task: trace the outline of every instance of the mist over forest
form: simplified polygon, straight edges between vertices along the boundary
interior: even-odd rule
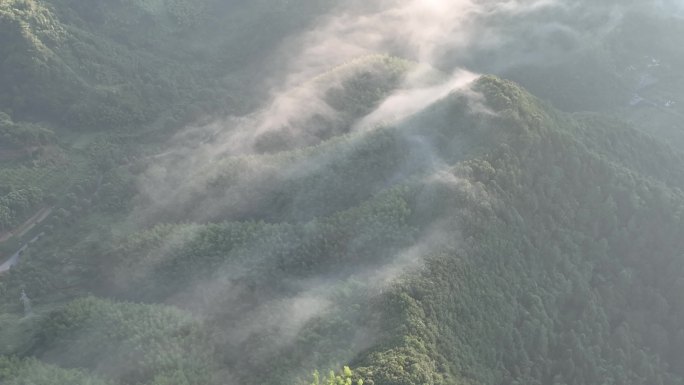
[[[684,385],[684,3],[680,0],[157,0],[0,0],[0,384],[17,385],[524,385]]]

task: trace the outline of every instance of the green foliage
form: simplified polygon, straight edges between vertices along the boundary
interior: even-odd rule
[[[326,218],[317,219],[300,225],[282,224],[267,224],[263,222],[232,222],[202,226],[195,225],[181,226],[162,225],[133,237],[116,250],[113,263],[120,269],[114,276],[123,281],[116,282],[132,294],[147,299],[160,300],[173,293],[181,287],[210,276],[220,276],[239,266],[246,274],[240,279],[252,281],[253,285],[274,288],[276,282],[301,276],[343,270],[350,266],[368,266],[387,260],[400,244],[407,245],[411,242],[413,230],[406,221],[410,213],[401,190],[387,192],[360,206]],[[112,274],[105,272],[103,279]],[[138,270],[146,273],[139,276]]]
[[[549,108],[511,82],[487,76],[474,85],[494,114],[470,112],[462,95],[453,94],[408,121],[367,133],[347,134],[306,149],[261,156],[260,161],[281,165],[315,159],[323,153],[333,159],[309,176],[275,185],[279,203],[265,198],[237,217],[248,218],[208,224],[165,224],[105,243],[98,239],[75,253],[91,263],[86,272],[95,276],[86,286],[100,293],[149,302],[169,301],[206,315],[200,324],[180,310],[159,306],[112,302],[90,298],[78,300],[45,318],[31,353],[66,367],[83,367],[114,381],[165,384],[210,383],[220,367],[242,383],[274,383],[296,379],[307,369],[329,365],[354,355],[355,372],[369,384],[599,383],[604,380],[678,384],[683,372],[680,359],[684,341],[677,327],[683,319],[680,289],[682,237],[682,171],[665,165],[681,163],[680,155],[615,120],[588,114],[566,115]],[[127,155],[118,141],[93,140],[84,152],[99,160],[104,181],[97,197],[102,204],[124,194],[106,185],[130,177],[117,159]],[[396,258],[406,252],[425,265],[386,288],[382,279],[366,272],[395,268]],[[310,292],[321,293],[325,305],[295,325],[288,324],[291,299],[309,298]],[[227,169],[212,187],[215,194],[255,170],[240,161],[225,164],[243,170]],[[45,276],[29,264],[12,273],[8,283],[19,279],[36,288],[49,287],[29,278]],[[71,219],[81,214],[73,208],[94,186],[84,182],[65,197]],[[428,148],[449,167],[435,171],[432,160],[420,156]],[[342,372],[318,383],[347,384],[353,377]],[[311,277],[328,277],[323,285],[306,288]],[[253,325],[254,329],[234,331],[236,325]],[[365,340],[369,334],[379,336],[369,347]]]
[[[0,47],[0,79],[4,86],[0,93],[0,109],[13,111],[15,118],[22,120],[46,119],[58,125],[85,131],[115,130],[126,129],[136,132],[142,125],[156,125],[155,119],[163,115],[170,117],[169,124],[172,129],[221,108],[233,113],[249,102],[248,88],[243,84],[238,88],[229,80],[223,85],[214,78],[226,77],[225,69],[248,68],[243,62],[264,55],[282,39],[286,32],[305,27],[311,14],[301,12],[302,7],[319,13],[331,5],[326,2],[307,0],[286,7],[282,13],[273,13],[273,4],[257,2],[247,4],[244,12],[235,10],[235,6],[212,0],[108,1],[97,0],[86,4],[73,0],[5,0],[0,3],[0,32],[5,42]]]
[[[595,383],[610,380],[678,384],[681,379],[677,328],[668,327],[681,321],[680,300],[673,277],[680,274],[683,226],[679,206],[684,198],[678,186],[682,178],[671,179],[660,171],[642,174],[633,172],[656,165],[678,164],[677,155],[666,149],[636,157],[617,146],[599,145],[614,132],[607,121],[592,120],[593,128],[578,124],[570,117],[545,114],[542,126],[527,118],[497,127],[507,140],[481,159],[457,164],[452,173],[482,187],[489,195],[489,204],[482,208],[479,195],[464,194],[462,199],[449,200],[448,206],[460,213],[458,229],[464,240],[457,248],[429,260],[426,270],[402,283],[386,297],[384,324],[392,326],[385,337],[391,342],[366,354],[358,370],[376,384],[419,383]],[[503,81],[485,79],[488,98],[504,101],[497,105],[512,118],[529,116],[530,107],[518,101],[530,98]],[[652,141],[628,129],[634,147],[654,145]]]
[[[0,30],[7,43],[0,46],[0,76],[5,87],[0,95],[0,105],[13,111],[20,116],[28,116],[25,112],[32,108],[36,111],[44,110],[54,113],[71,97],[75,96],[81,88],[71,80],[67,69],[56,57],[53,50],[65,41],[67,31],[56,19],[53,13],[40,1],[28,0],[7,0],[0,3]]]
[[[37,204],[41,203],[43,199],[43,190],[34,187],[30,187],[25,189],[13,189],[0,196],[0,230],[4,230],[9,229],[12,224],[17,224],[19,218],[24,218],[27,214],[31,213],[31,209],[35,208]]]
[[[3,156],[3,151],[8,151],[22,149],[28,146],[35,146],[47,144],[54,139],[54,131],[34,124],[22,123],[14,123],[7,113],[0,112],[0,161],[4,158],[10,158],[13,156]]]
[[[178,25],[183,28],[189,28],[195,26],[207,18],[208,0],[197,1],[179,0],[166,0],[167,11]]]
[[[140,212],[142,227],[120,219],[151,202],[134,201],[136,177],[153,158],[146,146],[186,123],[214,114],[245,113],[261,98],[252,87],[274,47],[293,31],[301,30],[336,2],[307,0],[234,2],[173,0],[0,0],[0,84],[0,194],[0,231],[10,230],[44,206],[54,206],[46,238],[29,247],[21,264],[1,278],[3,352],[37,357],[55,367],[33,359],[0,358],[0,383],[29,383],[193,385],[218,383],[271,384],[295,381],[312,368],[351,362],[358,368],[313,379],[313,385],[414,384],[681,384],[684,380],[683,286],[684,182],[681,154],[641,134],[620,120],[594,114],[567,115],[552,109],[511,82],[488,75],[478,80],[471,89],[484,99],[473,101],[470,93],[456,92],[401,123],[352,133],[352,124],[375,108],[400,82],[412,64],[389,56],[370,56],[348,63],[302,85],[319,90],[331,116],[303,114],[257,139],[258,156],[221,158],[206,167],[220,171],[181,202],[174,201],[152,213]],[[592,52],[556,67],[513,69],[509,72],[567,111],[616,107],[626,87],[602,52]],[[173,187],[187,185],[188,174],[207,170],[150,170],[145,183]],[[25,288],[38,308],[56,306],[27,320],[19,319],[18,292]],[[64,297],[80,297],[87,291],[123,302],[85,297],[60,305]],[[649,46],[652,40],[639,35],[638,28],[629,44]],[[22,242],[15,239],[2,246],[11,252]]]
[[[182,384],[209,384],[214,370],[214,357],[212,345],[198,323],[188,314],[172,307],[117,303],[88,297],[73,301],[65,307],[50,314],[44,320],[34,353],[42,356],[45,360],[69,367],[89,368],[103,377],[126,383],[167,383],[174,378],[183,378]]]
[[[4,356],[0,358],[0,380],[3,384],[12,385],[30,384],[35,385],[106,385],[111,383],[90,375],[78,370],[67,370],[54,366],[45,364],[33,359],[20,360],[16,358],[9,358]]]
[[[412,65],[408,62],[391,56],[372,55],[360,58],[338,67],[303,84],[301,88],[310,88],[321,94],[321,102],[329,108],[328,113],[310,115],[305,110],[302,117],[294,117],[283,125],[265,133],[256,138],[255,149],[260,152],[269,153],[295,149],[318,144],[333,137],[348,133],[357,121],[373,111],[381,101],[399,86],[404,76]]]
[[[313,376],[313,380],[310,385],[351,385],[353,381],[353,372],[348,366],[344,366],[342,371],[337,375],[332,369],[326,378],[321,383],[320,375],[318,371],[314,371]],[[363,379],[358,379],[356,382],[357,385],[363,385],[364,382]]]

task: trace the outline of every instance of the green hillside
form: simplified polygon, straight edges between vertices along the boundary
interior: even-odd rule
[[[327,68],[318,61],[290,76],[300,58],[293,58],[321,23],[359,18],[364,27],[377,10],[333,1],[95,0],[0,0],[0,256],[20,261],[0,273],[0,384],[119,385],[307,384],[315,371],[345,368],[338,377],[315,376],[314,385],[487,385],[684,384],[684,156],[678,146],[679,106],[629,106],[621,99],[641,74],[620,72],[616,63],[637,62],[647,42],[636,39],[638,15],[625,12],[623,25],[568,63],[515,64],[498,75],[473,76],[476,80],[443,90],[443,84],[456,84],[446,64],[430,66],[401,58],[401,42],[389,41],[387,52],[361,53]],[[662,81],[639,93],[650,100],[677,96],[677,84]],[[677,79],[676,67],[656,67],[649,57],[643,66],[653,77]],[[678,30],[680,24],[670,20],[644,29],[655,37]],[[666,41],[653,47],[677,64],[678,48]],[[472,64],[492,57],[473,48]],[[337,7],[351,5],[358,14]]]
[[[201,225],[163,225],[136,235],[104,255],[96,290],[125,299],[171,303],[202,315],[204,333],[212,333],[211,344],[196,342],[180,349],[211,351],[219,366],[244,383],[270,382],[349,359],[366,381],[379,384],[446,383],[586,383],[606,379],[671,383],[681,382],[681,316],[678,292],[682,224],[679,215],[682,200],[680,171],[658,169],[658,165],[680,162],[680,156],[623,124],[590,115],[566,115],[544,105],[512,83],[485,76],[476,85],[496,114],[468,112],[466,98],[455,93],[424,112],[432,119],[419,116],[400,125],[332,141],[327,153],[354,143],[372,143],[387,136],[395,146],[417,134],[426,142],[439,136],[440,163],[423,162],[409,151],[397,151],[398,160],[380,168],[354,167],[350,178],[358,178],[358,169],[386,182],[384,192],[338,206],[337,211],[302,223],[287,221],[277,224],[251,221]],[[72,353],[58,358],[62,365],[97,370],[102,354],[113,360],[117,355],[100,350],[85,354],[93,331],[78,321],[67,321],[64,327],[85,337],[50,340],[40,337],[31,351],[49,360],[50,355],[38,354],[54,345]],[[286,315],[293,301],[303,299],[325,307],[292,326]],[[119,352],[139,332],[123,328],[107,346]],[[389,286],[380,272],[405,263],[410,267],[403,278]],[[65,315],[50,312],[39,336],[48,335]],[[136,325],[147,310],[131,307],[121,320]],[[89,317],[79,305],[73,304],[66,319]],[[646,149],[648,156],[628,156],[621,146]],[[341,190],[320,190],[320,200],[331,201]],[[192,384],[208,381],[185,366]],[[377,159],[393,154],[385,150],[368,155]],[[230,331],[252,322],[255,327],[235,333]],[[380,335],[367,347],[363,335]],[[472,149],[458,155],[459,145]],[[270,314],[270,320],[260,321],[263,314]],[[316,156],[316,150],[299,156]],[[307,282],[325,276],[324,282]],[[298,189],[284,194],[301,195]]]

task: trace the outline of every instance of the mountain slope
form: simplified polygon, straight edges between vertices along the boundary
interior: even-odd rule
[[[545,105],[511,82],[485,76],[472,87],[484,96],[486,110],[473,110],[468,98],[456,92],[405,123],[384,129],[399,140],[421,136],[424,143],[438,143],[435,161],[389,174],[376,169],[389,190],[304,223],[227,222],[222,224],[161,226],[131,239],[103,260],[103,280],[118,268],[117,279],[101,294],[154,302],[163,301],[191,310],[205,321],[201,327],[211,334],[220,366],[240,383],[278,383],[284,378],[295,378],[307,370],[349,359],[361,377],[374,384],[469,383],[592,383],[603,381],[679,384],[682,380],[682,337],[681,262],[684,197],[679,170],[653,167],[677,163],[679,155],[622,124],[623,135],[615,136],[615,120],[560,113]],[[403,150],[403,163],[419,165],[421,157]],[[356,140],[373,142],[376,132],[360,134]],[[322,196],[323,201],[336,195],[333,189]],[[465,154],[453,153],[464,146],[472,149]],[[330,145],[344,145],[345,141],[333,140]]]
[[[681,273],[682,228],[681,211],[684,196],[679,188],[668,187],[665,182],[679,185],[681,180],[662,179],[625,167],[634,160],[607,156],[610,152],[584,143],[595,140],[599,126],[588,134],[571,128],[568,117],[525,119],[525,94],[509,83],[488,79],[495,91],[494,100],[513,100],[513,106],[499,110],[502,115],[520,116],[505,129],[518,131],[515,139],[494,149],[483,159],[457,166],[453,173],[481,186],[496,204],[484,210],[476,210],[480,203],[472,199],[450,202],[467,212],[459,218],[463,240],[454,249],[431,259],[422,273],[402,284],[387,299],[388,324],[397,325],[388,331],[389,346],[374,349],[357,362],[375,383],[556,383],[579,384],[612,381],[627,383],[678,383],[682,382],[681,342],[682,303],[678,291]],[[660,165],[672,164],[662,158]]]
[[[138,2],[125,0],[91,2],[86,6],[77,1],[63,0],[3,0],[0,4],[0,30],[7,42],[0,46],[0,75],[5,86],[0,94],[0,109],[11,112],[16,120],[49,121],[54,125],[85,131],[136,129],[153,122],[163,115],[163,125],[175,128],[206,113],[221,110],[234,113],[253,103],[254,90],[246,86],[255,73],[244,69],[244,62],[256,62],[267,56],[287,34],[304,26],[319,12],[326,10],[330,5],[324,1],[311,6],[304,0],[287,8],[281,8],[258,2],[227,5],[214,0],[198,1],[176,0]],[[261,22],[270,22],[270,29],[260,29]],[[302,8],[310,9],[308,14],[297,12]]]
[[[615,29],[613,52],[598,45],[577,60],[538,67],[524,62],[506,72],[567,112],[562,112],[510,81],[489,75],[451,89],[452,78],[434,69],[388,55],[366,55],[316,76],[310,68],[282,62],[300,42],[288,40],[294,31],[304,31],[335,5],[333,1],[101,0],[0,0],[0,169],[0,226],[3,254],[22,251],[20,263],[0,278],[0,382],[148,385],[265,384],[304,383],[313,370],[350,364],[366,385],[470,384],[684,384],[684,175],[681,152],[642,132],[649,130],[604,112],[639,114],[620,105],[642,68],[621,73],[618,59],[633,60],[618,43],[639,32]],[[678,50],[664,43],[657,50],[675,52],[667,60],[678,63]],[[643,91],[668,96],[677,85]],[[44,223],[22,223],[39,213],[47,213]],[[280,86],[265,77],[286,71]],[[485,52],[471,59],[500,64]],[[659,68],[657,75],[675,78],[676,72]],[[652,25],[649,34],[666,34]],[[643,50],[648,39],[633,42]],[[593,71],[577,83],[576,75]]]

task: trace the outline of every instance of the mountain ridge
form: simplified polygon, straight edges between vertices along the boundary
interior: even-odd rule
[[[33,148],[28,154],[0,159],[0,229],[8,229],[47,203],[55,209],[31,234],[20,263],[0,278],[0,382],[168,385],[308,383],[311,371],[349,365],[365,385],[470,384],[645,384],[680,385],[684,383],[684,279],[684,175],[681,150],[627,119],[638,112],[616,106],[627,80],[612,73],[594,84],[571,84],[566,73],[547,83],[543,80],[575,62],[554,63],[527,84],[535,66],[516,74],[522,85],[496,75],[475,76],[464,71],[450,74],[388,54],[368,54],[364,46],[358,58],[333,68],[295,56],[322,22],[344,22],[353,14],[331,19],[332,2],[309,1],[220,3],[214,0],[96,1],[86,6],[74,0],[0,0],[0,30],[8,33],[0,48],[0,74],[9,86],[0,90],[0,151]],[[566,112],[526,91],[525,84],[557,96],[568,106],[597,105],[595,112]],[[10,255],[27,240],[10,239],[0,249]],[[583,98],[579,90],[598,89],[605,92]],[[388,52],[401,51],[399,42],[391,42]],[[609,67],[599,63],[597,78]],[[303,33],[302,43],[289,35]]]

